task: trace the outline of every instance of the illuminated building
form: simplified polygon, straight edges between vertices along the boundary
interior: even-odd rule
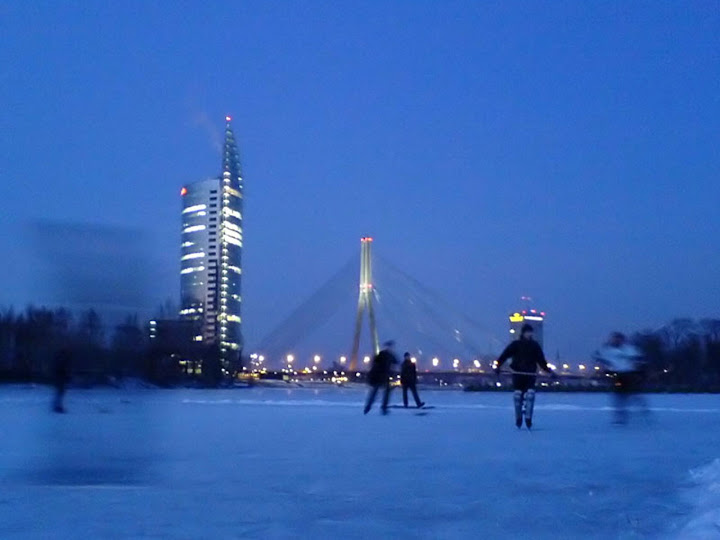
[[[181,263],[181,319],[195,321],[194,341],[219,346],[225,358],[231,356],[230,351],[236,351],[242,348],[241,290],[243,233],[242,224],[243,198],[243,182],[238,151],[231,125],[231,117],[226,117],[225,139],[223,151],[222,168],[220,176],[184,186],[181,191],[182,208]]]
[[[543,330],[544,320],[546,315],[545,312],[534,309],[524,309],[520,311],[509,314],[510,332],[516,339],[520,337],[521,328],[525,324],[529,324],[533,327],[534,335],[534,339],[543,347]]]

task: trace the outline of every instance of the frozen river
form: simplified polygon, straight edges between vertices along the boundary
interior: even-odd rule
[[[533,433],[514,428],[510,393],[421,392],[423,400],[437,407],[422,415],[400,408],[383,417],[376,408],[366,417],[361,412],[365,388],[112,391],[108,390],[72,391],[67,402],[69,415],[50,415],[48,388],[0,387],[0,538],[594,538],[720,538],[720,430],[720,396],[649,396],[650,415],[632,417],[629,426],[613,426],[606,395],[539,393]]]

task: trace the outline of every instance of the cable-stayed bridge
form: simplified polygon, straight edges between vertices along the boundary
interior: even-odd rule
[[[410,352],[422,370],[443,370],[476,367],[498,352],[504,344],[473,318],[460,311],[438,293],[386,258],[371,254],[372,237],[361,239],[361,253],[350,258],[320,287],[296,308],[252,349],[256,358],[262,357],[269,369],[292,366],[297,369],[316,364],[327,366],[336,365],[349,370],[363,369],[383,341],[395,340],[398,353]]]

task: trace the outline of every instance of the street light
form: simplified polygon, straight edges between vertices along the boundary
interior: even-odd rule
[[[434,367],[437,367],[439,364],[439,359],[436,357],[432,359],[432,363]]]
[[[340,362],[341,364],[345,364],[347,360],[345,356],[341,356],[340,358]]]
[[[365,356],[363,360],[364,363],[366,364],[370,363],[370,358],[369,356]]]
[[[318,355],[315,355],[314,357],[314,361],[316,364],[320,363],[321,359],[322,358]]]

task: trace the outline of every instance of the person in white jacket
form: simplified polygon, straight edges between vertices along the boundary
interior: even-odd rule
[[[605,345],[598,350],[594,356],[595,360],[603,366],[606,371],[614,377],[614,387],[616,423],[626,423],[628,416],[628,403],[638,392],[644,378],[644,364],[641,352],[635,347],[627,342],[626,336],[619,332],[613,332]],[[645,404],[642,398],[636,397],[644,408]]]

